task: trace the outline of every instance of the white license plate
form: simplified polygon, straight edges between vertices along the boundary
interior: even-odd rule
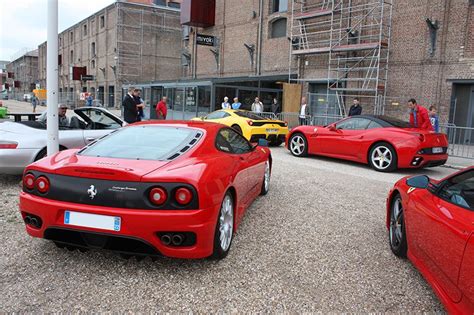
[[[77,212],[69,211],[65,211],[64,220],[64,225],[71,225],[83,227],[102,229],[106,230],[115,231],[120,231],[121,225],[121,219],[120,217],[92,214]]]
[[[269,133],[274,133],[278,132],[278,129],[267,128],[266,131]]]
[[[432,148],[432,151],[434,154],[439,153],[443,153],[443,148],[441,147],[436,147]]]

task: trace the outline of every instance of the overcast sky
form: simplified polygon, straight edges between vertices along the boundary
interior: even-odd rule
[[[6,60],[11,61],[11,58],[24,48],[31,48],[35,49],[47,39],[47,4],[48,0],[0,0],[0,9],[1,13],[0,22],[0,60]],[[103,8],[115,1],[113,0],[58,0],[59,4],[59,32],[66,29],[71,26]]]

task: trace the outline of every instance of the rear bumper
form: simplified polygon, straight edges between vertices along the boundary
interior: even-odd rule
[[[417,168],[434,167],[443,165],[447,162],[448,158],[448,154],[440,154],[436,155],[416,155],[413,157],[408,165],[400,165],[401,168]]]
[[[272,143],[279,141],[283,143],[285,140],[286,135],[282,134],[252,134],[249,141],[252,142],[258,142],[259,139],[265,139]]]
[[[41,227],[37,228],[25,224],[27,233],[34,237],[45,238],[67,244],[90,248],[101,248],[120,252],[144,255],[163,255],[178,258],[202,258],[211,256],[213,249],[214,234],[219,207],[196,210],[145,210],[121,209],[86,205],[50,200],[21,192],[20,199],[20,208],[23,219],[28,215],[33,215],[41,218]],[[64,223],[64,214],[66,210],[100,215],[117,216],[121,218],[121,226],[118,232],[93,228],[69,225]],[[175,232],[190,233],[195,235],[194,245],[189,246],[167,246],[162,243],[158,234],[164,232]]]
[[[0,149],[0,174],[18,175],[22,174],[25,167],[33,162],[36,156],[40,149]]]

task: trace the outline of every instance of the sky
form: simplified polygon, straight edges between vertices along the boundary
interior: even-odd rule
[[[38,45],[46,41],[47,37],[47,10],[48,0],[0,0],[0,9],[1,13],[0,22],[0,60],[12,61],[11,58],[25,48],[37,49]],[[59,32],[64,30],[110,4],[115,0],[58,0]]]

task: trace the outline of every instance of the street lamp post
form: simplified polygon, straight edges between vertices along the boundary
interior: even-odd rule
[[[47,80],[47,154],[51,155],[59,151],[59,147],[58,130],[59,126],[58,117],[58,0],[48,0],[48,12],[47,16],[48,20],[47,29],[47,74],[46,72]]]

